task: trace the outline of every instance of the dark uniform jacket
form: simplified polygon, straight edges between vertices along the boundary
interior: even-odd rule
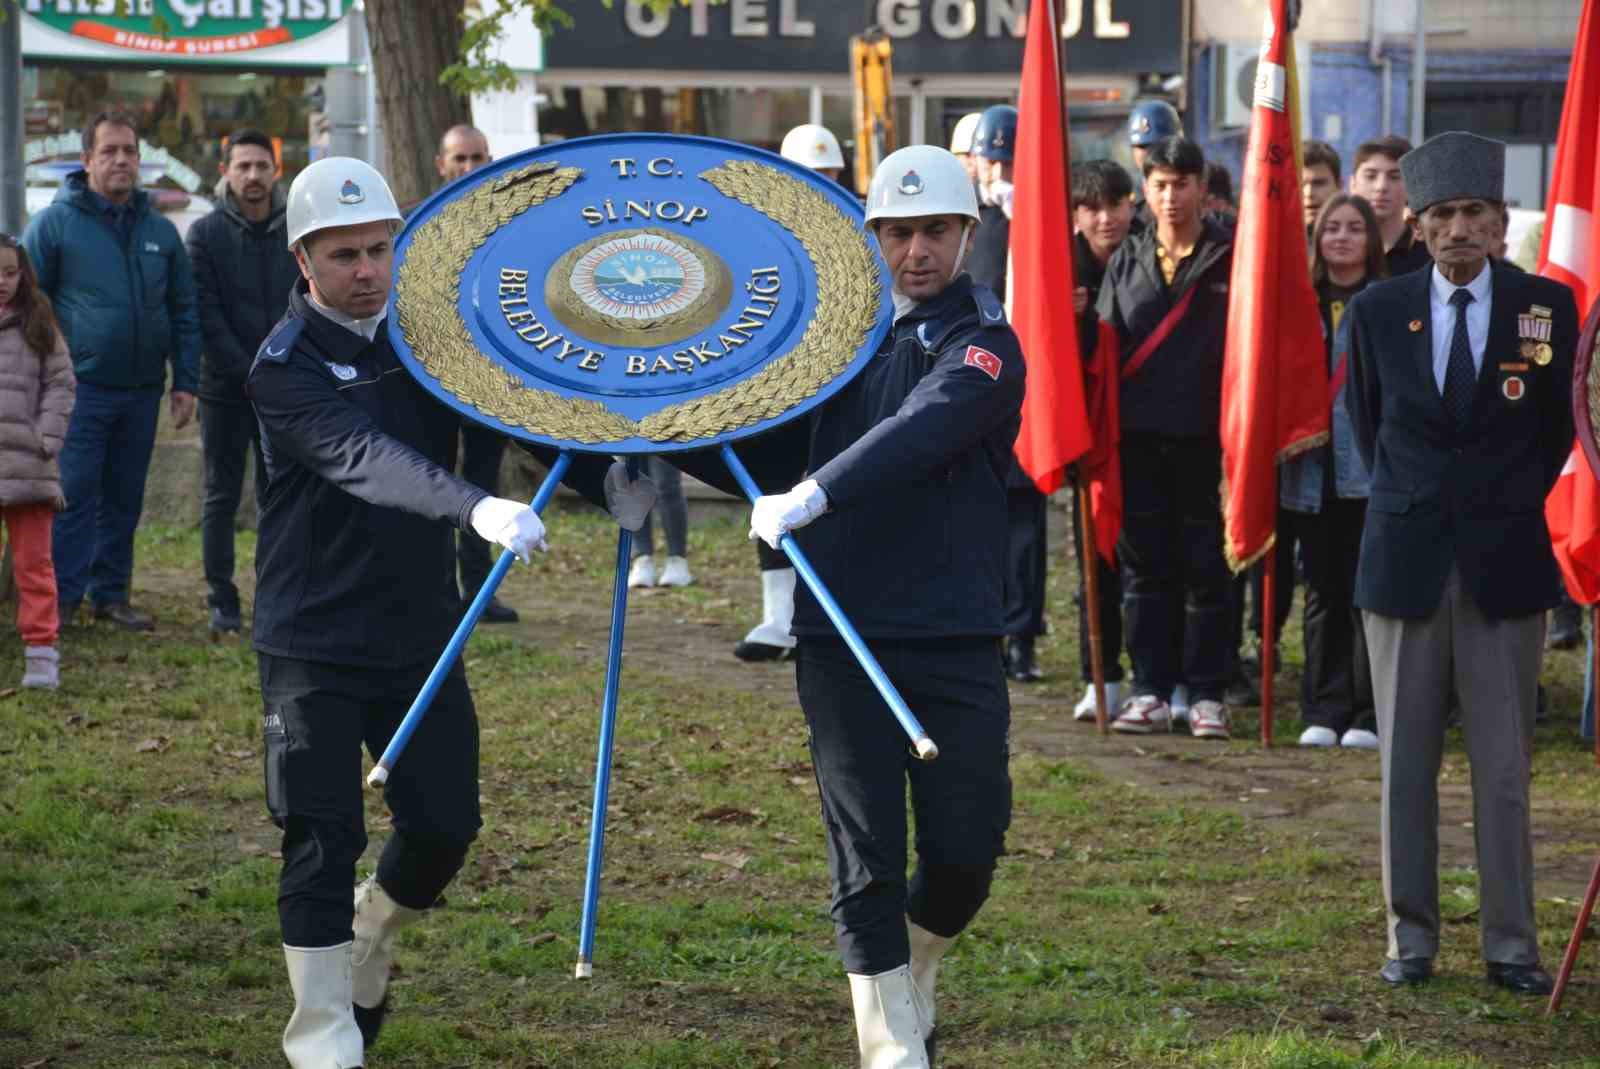
[[[200,396],[208,400],[244,402],[244,384],[258,347],[285,312],[288,293],[301,275],[285,240],[285,197],[281,189],[273,188],[271,213],[262,224],[252,223],[243,216],[224,181],[219,207],[190,226],[185,241],[193,269],[204,349],[200,380]]]
[[[735,449],[765,492],[785,492],[809,472],[827,494],[831,510],[794,535],[858,631],[866,638],[913,639],[1003,634],[1003,574],[1007,537],[1006,472],[1020,421],[1026,366],[996,296],[963,275],[938,297],[916,307],[899,320],[876,354],[845,389],[805,418]],[[803,583],[797,591],[793,630],[796,635],[834,635],[833,626]],[[712,484],[737,492],[714,452],[672,459]],[[806,457],[804,472],[794,461]]]
[[[965,269],[974,282],[991,290],[1003,305],[1006,301],[1010,221],[1003,209],[995,205],[985,204],[979,208],[979,224],[972,237],[970,251],[965,263]]]
[[[1121,340],[1121,361],[1124,365],[1191,288],[1199,288],[1183,320],[1134,375],[1121,382],[1120,415],[1122,432],[1218,440],[1219,433],[1222,375],[1233,246],[1225,233],[1208,219],[1192,254],[1181,264],[1169,289],[1157,259],[1157,240],[1154,228],[1131,234],[1114,253],[1105,270],[1096,307],[1099,318],[1115,327]]]
[[[1490,328],[1470,419],[1461,430],[1447,412],[1434,377],[1430,291],[1432,270],[1373,284],[1353,299],[1345,315],[1352,320],[1349,387],[1345,398],[1357,444],[1373,476],[1354,595],[1359,608],[1395,618],[1425,618],[1437,608],[1451,564],[1458,567],[1466,590],[1484,614],[1492,618],[1520,617],[1554,607],[1560,587],[1544,513],[1544,500],[1558,477],[1572,445],[1571,378],[1579,325],[1572,292],[1560,283],[1493,266]],[[1543,367],[1520,354],[1519,317],[1538,305],[1551,311],[1553,359]]]
[[[488,494],[452,476],[460,417],[426,392],[402,366],[382,327],[373,342],[326,318],[308,303],[303,281],[291,292],[287,315],[260,348],[247,383],[262,429],[262,454],[268,477],[259,523],[254,643],[259,652],[300,659],[369,667],[412,667],[436,659],[460,618],[454,575],[454,528],[468,529],[471,509]]]

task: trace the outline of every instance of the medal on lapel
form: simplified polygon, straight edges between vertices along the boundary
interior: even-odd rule
[[[1501,390],[1502,394],[1508,401],[1515,402],[1520,401],[1525,394],[1526,388],[1525,382],[1519,375],[1509,375],[1502,381]]]
[[[1541,366],[1549,364],[1553,358],[1553,350],[1549,343],[1552,336],[1552,313],[1549,308],[1539,305],[1531,305],[1528,312],[1518,314],[1518,328],[1520,339],[1519,351],[1523,357]]]

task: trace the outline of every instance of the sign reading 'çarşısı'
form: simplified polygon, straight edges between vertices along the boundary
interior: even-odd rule
[[[349,6],[344,0],[22,0],[21,10],[51,28],[83,40],[121,50],[177,56],[206,56],[255,51],[299,40],[329,28],[343,18]]]
[[[613,135],[559,142],[497,161],[440,190],[412,214],[397,244],[396,291],[390,334],[405,364],[431,392],[464,414],[512,435],[557,446],[615,453],[682,451],[762,432],[801,414],[837,391],[876,350],[892,319],[888,276],[855,198],[842,187],[771,153],[715,139],[651,135]]]

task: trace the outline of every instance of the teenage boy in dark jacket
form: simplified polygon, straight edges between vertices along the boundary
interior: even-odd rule
[[[1219,489],[1221,473],[1220,400],[1232,249],[1228,235],[1203,217],[1205,160],[1198,146],[1183,137],[1170,137],[1152,145],[1143,162],[1145,195],[1156,224],[1126,240],[1108,262],[1096,307],[1101,319],[1115,327],[1122,346],[1121,454],[1126,516],[1118,554],[1124,571],[1127,640],[1137,679],[1113,726],[1120,732],[1145,733],[1171,727],[1170,693],[1181,679],[1191,688],[1190,728],[1196,737],[1228,738],[1228,714],[1223,699],[1232,664],[1228,569],[1223,558]]]
[[[217,208],[192,225],[185,239],[193,270],[204,349],[200,380],[200,420],[206,487],[201,519],[203,566],[208,588],[211,634],[237,633],[241,627],[240,597],[234,582],[234,523],[241,498],[246,459],[254,452],[254,474],[258,500],[265,487],[256,417],[243,389],[255,352],[284,313],[299,273],[285,238],[285,194],[275,181],[278,166],[271,140],[259,130],[244,129],[231,136],[224,155]]]

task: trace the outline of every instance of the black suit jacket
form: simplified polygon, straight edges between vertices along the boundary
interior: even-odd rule
[[[1573,295],[1563,284],[1493,265],[1490,328],[1472,411],[1465,427],[1459,429],[1445,408],[1433,375],[1430,292],[1432,267],[1373,285],[1354,298],[1346,314],[1352,319],[1347,406],[1372,482],[1354,597],[1359,608],[1392,617],[1425,618],[1437,608],[1452,562],[1477,606],[1491,619],[1524,616],[1555,606],[1560,585],[1542,507],[1569,453],[1574,434],[1570,398],[1578,325]],[[1553,360],[1542,366],[1520,355],[1519,317],[1537,304],[1551,311]]]

